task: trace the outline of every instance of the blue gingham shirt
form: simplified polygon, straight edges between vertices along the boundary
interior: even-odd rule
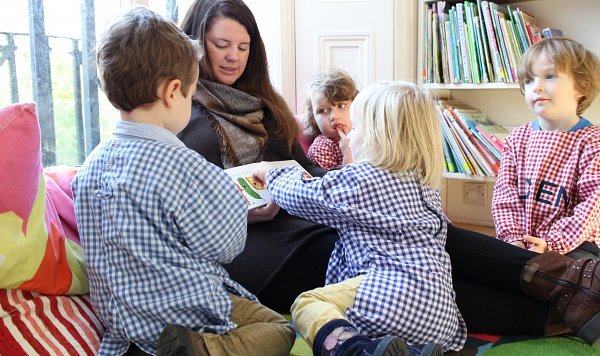
[[[304,178],[298,168],[288,167],[270,170],[267,176],[267,186],[277,204],[292,214],[337,228],[340,236],[329,261],[326,284],[336,283],[360,275],[365,275],[357,291],[354,304],[346,310],[346,316],[361,332],[370,336],[397,335],[412,344],[436,342],[444,346],[444,350],[460,350],[466,339],[466,325],[457,307],[452,283],[450,257],[445,251],[446,231],[446,218],[442,211],[439,192],[422,185],[420,177],[412,172],[393,174],[363,162],[348,165],[338,171],[331,171],[322,178]]]
[[[90,290],[94,306],[107,329],[98,354],[111,355],[124,354],[131,340],[147,353],[156,354],[155,344],[166,323],[180,324],[201,332],[225,333],[237,326],[230,319],[232,304],[228,292],[254,299],[253,295],[229,278],[221,264],[229,262],[244,249],[247,224],[247,205],[227,174],[184,145],[174,134],[157,126],[120,121],[112,137],[99,145],[88,158],[72,182],[75,204],[75,212],[90,280]]]

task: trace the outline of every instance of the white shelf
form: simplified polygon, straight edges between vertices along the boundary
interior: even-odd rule
[[[496,178],[496,177],[483,176],[473,175],[469,175],[462,173],[456,173],[444,172],[443,175],[444,178],[454,179],[467,180],[481,181],[490,182],[495,182]]]
[[[471,84],[452,84],[430,83],[423,83],[423,86],[429,89],[438,90],[471,90],[475,89],[479,90],[484,89],[518,89],[520,88],[518,83],[493,83]]]

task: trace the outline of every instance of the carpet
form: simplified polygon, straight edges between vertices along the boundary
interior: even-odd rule
[[[567,335],[547,337],[523,336],[503,336],[483,334],[469,334],[464,348],[458,352],[448,352],[444,355],[451,356],[511,356],[515,355],[536,356],[567,356],[596,355],[600,356],[600,347],[593,348],[574,335]],[[312,350],[304,340],[297,334],[295,343],[291,351],[290,356],[308,356],[312,355]],[[291,319],[289,315],[283,315],[289,320]]]

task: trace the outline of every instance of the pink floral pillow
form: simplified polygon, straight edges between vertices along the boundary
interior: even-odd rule
[[[76,171],[73,167],[54,167],[43,172],[41,163],[40,140],[40,131],[34,103],[12,104],[0,110],[0,289],[18,289],[52,295],[88,293],[87,274],[75,222],[72,195],[69,184]]]

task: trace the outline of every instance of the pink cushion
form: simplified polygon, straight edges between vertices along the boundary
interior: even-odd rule
[[[76,171],[68,167],[50,169],[45,176],[42,171],[40,145],[40,131],[33,102],[10,105],[0,109],[0,181],[0,288],[8,289],[13,288],[54,295],[87,293],[88,289],[87,276],[80,244],[75,223],[72,195],[68,186]]]
[[[294,117],[296,121],[299,126],[300,133],[300,137],[299,142],[305,153],[308,153],[308,150],[313,140],[311,137],[304,135],[303,131],[302,116],[303,115],[294,115]]]

